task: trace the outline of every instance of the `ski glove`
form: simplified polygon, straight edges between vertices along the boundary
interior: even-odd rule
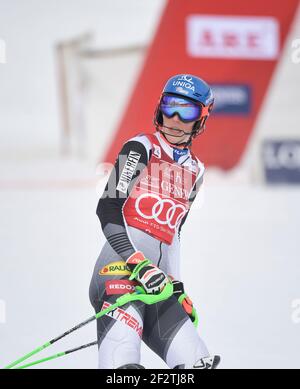
[[[198,316],[196,311],[191,300],[187,295],[184,290],[184,287],[182,282],[174,280],[172,280],[173,286],[174,289],[173,294],[178,300],[178,301],[181,305],[192,321],[195,327],[199,326],[198,325]]]
[[[144,289],[147,294],[156,294],[160,293],[163,289],[165,285],[169,283],[169,280],[167,276],[163,271],[153,264],[150,260],[146,259],[142,252],[137,251],[128,258],[126,262],[128,268],[131,273],[130,280],[136,279],[141,285]]]

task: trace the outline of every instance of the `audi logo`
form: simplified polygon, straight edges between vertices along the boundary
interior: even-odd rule
[[[186,207],[181,204],[175,204],[174,200],[168,199],[162,199],[159,195],[152,193],[145,193],[138,197],[135,204],[137,213],[142,217],[149,220],[154,219],[158,223],[162,225],[168,225],[170,229],[174,229],[179,223],[187,211]],[[155,199],[157,201],[150,207],[148,206],[143,208],[140,204],[144,199],[149,200],[149,198]],[[141,209],[150,209],[150,214],[145,214]]]

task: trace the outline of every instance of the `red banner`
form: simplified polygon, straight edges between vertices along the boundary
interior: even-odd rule
[[[216,96],[215,108],[207,123],[205,132],[193,141],[193,151],[207,166],[212,165],[226,169],[230,169],[238,163],[246,146],[267,90],[276,65],[281,55],[283,46],[298,5],[298,0],[290,0],[284,3],[272,0],[244,2],[231,1],[209,2],[205,0],[177,0],[168,2],[163,14],[155,36],[128,104],[118,126],[114,139],[105,157],[105,161],[113,162],[122,145],[129,137],[142,132],[151,132],[155,129],[152,123],[154,111],[164,85],[168,78],[178,73],[187,73],[196,75],[211,84]]]

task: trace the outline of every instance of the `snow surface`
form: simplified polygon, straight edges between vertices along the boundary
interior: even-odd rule
[[[182,240],[182,274],[186,287],[198,310],[200,318],[199,333],[206,342],[210,352],[222,355],[222,368],[299,368],[300,324],[293,320],[293,302],[300,298],[299,282],[300,276],[299,255],[300,199],[300,187],[267,188],[262,186],[251,186],[235,178],[208,171],[205,186],[183,229]],[[0,322],[0,367],[4,365],[63,332],[92,315],[93,310],[89,303],[88,290],[93,267],[104,241],[95,210],[105,179],[96,175],[96,168],[86,163],[70,159],[54,158],[16,163],[2,162],[0,172],[0,230],[1,252],[0,299],[5,309],[5,322]],[[43,368],[97,368],[97,348],[96,347],[44,364]],[[96,340],[95,322],[61,341],[42,353],[41,357]],[[159,368],[168,367],[151,351],[143,345],[142,362],[146,367]]]
[[[95,211],[105,178],[101,178],[92,163],[59,156],[60,131],[54,53],[55,43],[88,31],[96,32],[98,47],[111,47],[125,44],[146,44],[152,36],[165,2],[160,0],[112,0],[77,0],[70,5],[67,0],[41,2],[37,0],[13,0],[0,6],[0,38],[5,40],[7,48],[7,63],[0,66],[0,267],[0,368],[94,314],[89,302],[88,289],[94,265],[104,241]],[[226,175],[220,171],[212,170],[207,172],[205,185],[183,229],[182,238],[182,273],[187,291],[193,300],[200,316],[199,332],[211,352],[222,355],[221,368],[300,368],[300,267],[299,242],[300,220],[300,187],[269,187],[249,184],[249,169],[254,158],[247,158],[247,171],[237,169]],[[97,368],[97,348],[94,347],[35,367],[52,368]],[[93,341],[97,336],[94,322],[36,356],[41,358],[47,355]],[[147,348],[143,346],[142,363],[149,368],[166,368],[165,364]],[[271,120],[276,109],[274,105],[266,104],[265,117]],[[273,130],[275,123],[264,120],[263,126],[266,131]],[[299,92],[298,83],[289,81],[288,87]],[[292,35],[286,45],[291,49]],[[288,131],[300,130],[297,125]],[[293,117],[298,118],[296,110]]]

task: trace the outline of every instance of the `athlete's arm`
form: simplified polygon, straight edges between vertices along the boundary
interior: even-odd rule
[[[126,222],[123,215],[123,207],[132,189],[137,178],[148,163],[148,151],[142,142],[132,140],[125,143],[117,158],[113,169],[109,178],[103,194],[99,201],[96,212],[100,220],[103,232],[106,238],[114,250],[126,261],[128,257],[137,251],[130,239],[126,226]]]

